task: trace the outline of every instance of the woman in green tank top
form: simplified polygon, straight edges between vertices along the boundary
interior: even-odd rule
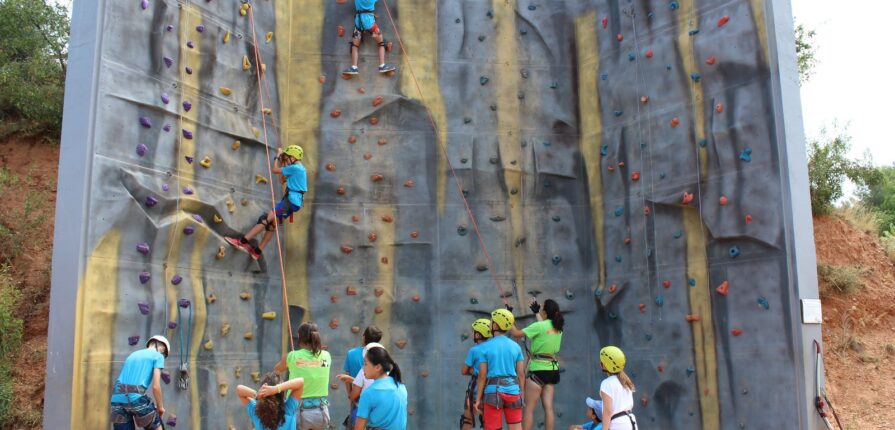
[[[531,310],[536,314],[538,321],[531,324],[522,330],[512,327],[510,333],[515,338],[528,337],[531,341],[530,353],[527,378],[524,397],[525,401],[523,420],[523,430],[531,430],[534,422],[534,409],[538,401],[541,401],[545,414],[545,430],[555,430],[555,419],[553,406],[554,388],[560,379],[558,357],[561,344],[564,321],[557,302],[551,299],[545,301],[543,309],[533,297],[530,303]]]
[[[297,430],[323,430],[328,428],[330,423],[330,415],[328,409],[328,402],[329,378],[332,360],[329,352],[322,349],[322,342],[318,327],[315,323],[305,322],[298,328],[298,349],[290,352],[280,360],[275,367],[275,372],[282,373],[288,369],[289,373],[288,379],[304,378],[304,388],[300,405],[300,413],[297,418],[298,423]]]

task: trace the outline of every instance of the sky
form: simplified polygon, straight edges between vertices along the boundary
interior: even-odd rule
[[[802,84],[801,95],[805,132],[808,139],[817,138],[824,127],[831,129],[835,123],[845,126],[852,138],[852,156],[861,157],[868,150],[874,165],[892,165],[895,161],[895,135],[891,132],[895,126],[895,46],[895,24],[895,0],[791,0],[795,21],[817,31],[815,39],[817,64],[810,82]]]

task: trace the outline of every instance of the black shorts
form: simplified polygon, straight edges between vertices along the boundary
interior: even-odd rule
[[[527,377],[539,385],[557,385],[560,381],[560,374],[559,370],[552,370],[548,371],[529,371]]]

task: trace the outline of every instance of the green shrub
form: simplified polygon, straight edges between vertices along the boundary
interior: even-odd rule
[[[852,294],[864,288],[864,284],[862,278],[866,271],[864,268],[853,266],[836,266],[819,264],[817,270],[819,278],[826,282],[827,286],[837,293]]]
[[[23,321],[14,316],[14,311],[17,307],[20,295],[17,285],[9,272],[8,266],[3,266],[0,270],[0,427],[6,422],[11,414],[10,408],[13,396],[13,384],[10,371],[16,353],[21,345]]]
[[[848,157],[851,139],[846,130],[835,130],[835,136],[829,136],[824,129],[821,139],[809,142],[807,149],[808,155],[809,182],[812,211],[816,214],[828,214],[832,211],[835,202],[843,197],[843,183],[847,178],[860,187],[868,187],[879,182],[881,178],[881,174],[878,169],[874,168],[868,157],[862,160],[855,160]]]

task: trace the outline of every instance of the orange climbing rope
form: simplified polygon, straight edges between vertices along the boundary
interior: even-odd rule
[[[253,10],[251,6],[248,9],[248,15],[251,27],[253,40],[253,46],[259,98],[259,111],[261,115],[264,135],[264,143],[268,172],[271,203],[272,210],[276,217],[276,203],[275,192],[273,184],[273,176],[270,155],[265,108],[265,98],[263,92],[261,77],[262,73],[260,53],[255,26]],[[290,315],[282,244],[281,243],[279,231],[279,220],[275,220],[274,225],[276,242],[279,258],[279,266],[281,278],[281,286],[285,320],[286,320],[289,331],[289,337],[290,348],[294,350],[293,331]]]
[[[466,197],[463,192],[462,185],[449,158],[446,146],[439,138],[437,124],[428,106],[424,102],[423,104],[432,126],[435,137],[446,160],[460,196],[463,201],[465,209],[474,228],[478,241],[487,261],[489,270],[493,281],[497,286],[504,304],[508,304],[504,290],[495,273],[492,257],[488,251],[483,239],[475,216]],[[408,54],[399,32],[392,16],[387,0],[383,0],[384,7],[402,52],[407,61],[409,71],[419,94],[420,100],[423,101],[423,93],[421,87],[413,69],[411,58]]]

